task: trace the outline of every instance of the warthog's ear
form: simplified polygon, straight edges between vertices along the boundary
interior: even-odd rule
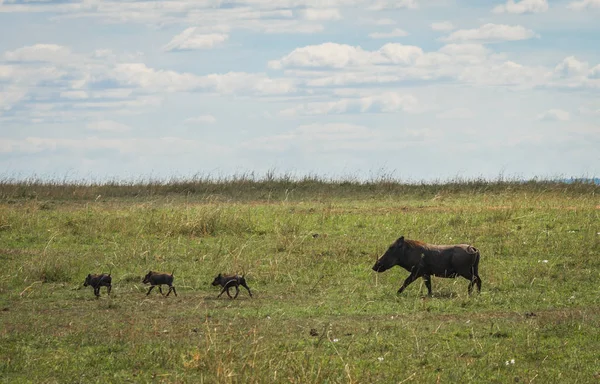
[[[87,274],[89,275],[86,277],[91,278],[91,274]]]
[[[398,245],[402,245],[404,242],[404,236],[401,236],[397,241],[397,243]]]

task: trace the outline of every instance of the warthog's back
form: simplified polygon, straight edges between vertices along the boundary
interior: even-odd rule
[[[477,249],[472,246],[467,244],[445,245],[426,244],[419,250],[413,247],[413,251],[417,251],[421,252],[421,257],[424,264],[431,272],[433,275],[441,277],[454,277],[458,274],[462,275],[469,273],[472,267],[477,263],[479,255]]]

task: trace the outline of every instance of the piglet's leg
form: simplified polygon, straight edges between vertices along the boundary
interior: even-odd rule
[[[247,289],[250,296],[251,298],[252,296],[252,294],[250,289],[246,283],[242,283],[242,286]]]

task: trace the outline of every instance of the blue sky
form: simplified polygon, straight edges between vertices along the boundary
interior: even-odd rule
[[[600,0],[538,0],[478,1],[440,0],[187,0],[170,1],[31,0],[0,0],[0,170],[5,176],[92,179],[97,180],[184,177],[196,174],[220,176],[274,170],[281,174],[370,178],[382,173],[412,180],[510,176],[525,177],[600,176]]]

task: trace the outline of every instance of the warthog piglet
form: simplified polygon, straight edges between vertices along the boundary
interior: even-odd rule
[[[244,286],[248,291],[251,298],[252,294],[250,289],[246,283],[244,276],[234,275],[222,275],[221,273],[213,280],[212,285],[217,286],[219,285],[223,287],[222,291],[220,293],[217,297],[219,297],[226,291],[229,297],[234,299],[238,297],[239,291],[239,285]],[[236,288],[236,293],[233,298],[228,290],[232,287]]]
[[[94,293],[98,298],[100,295],[100,287],[104,286],[107,287],[107,293],[110,294],[111,290],[111,285],[112,279],[110,273],[108,274],[88,274],[85,280],[83,285],[84,287],[91,286],[94,288]]]
[[[152,290],[157,285],[160,293],[164,295],[161,287],[163,284],[169,286],[169,290],[166,296],[168,296],[172,290],[177,297],[176,289],[173,285],[174,276],[173,278],[173,273],[169,274],[160,272],[149,271],[144,278],[143,281],[144,284],[149,284],[151,285],[147,293],[148,296]]]

